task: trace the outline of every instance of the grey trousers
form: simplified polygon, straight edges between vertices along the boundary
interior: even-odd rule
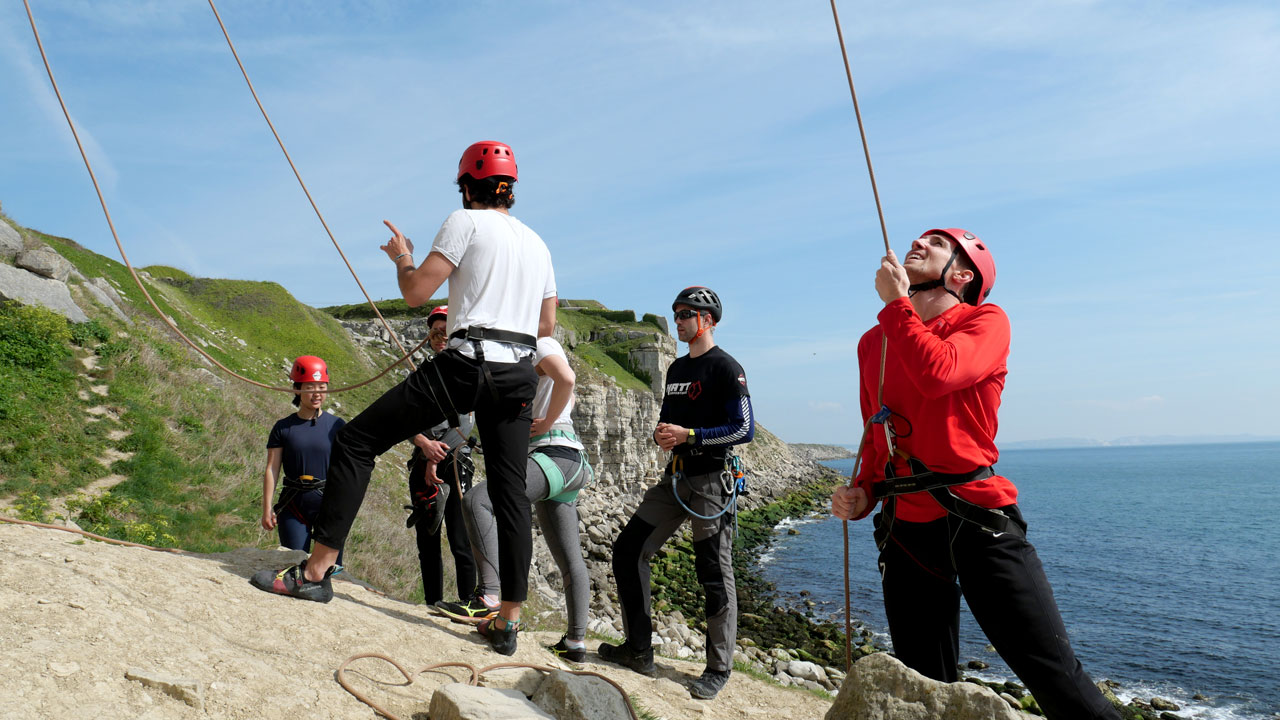
[[[547,500],[548,482],[540,466],[531,458],[526,465],[525,494],[534,507],[539,525],[564,582],[567,610],[567,634],[570,639],[584,640],[588,618],[590,583],[579,536],[579,518],[576,501],[567,503]],[[498,543],[498,528],[488,489],[488,482],[475,485],[464,497],[464,506],[471,520],[467,524],[473,554],[479,569],[479,588],[481,593],[494,594],[499,592]],[[566,480],[574,475],[579,466],[577,462],[561,458],[553,458]],[[580,489],[593,477],[585,468],[574,482],[565,486],[564,491]]]
[[[643,651],[651,646],[652,623],[651,616],[650,559],[687,519],[692,522],[693,544],[697,577],[705,592],[705,611],[707,626],[707,669],[730,672],[736,641],[737,600],[734,571],[732,564],[734,511],[727,512],[712,521],[693,517],[678,502],[673,494],[671,474],[666,472],[660,482],[646,492],[638,508],[613,545],[613,568],[623,612],[626,641],[634,650]],[[731,498],[733,485],[726,486],[720,472],[683,477],[678,484],[680,497],[689,508],[700,515],[709,516],[720,512]]]

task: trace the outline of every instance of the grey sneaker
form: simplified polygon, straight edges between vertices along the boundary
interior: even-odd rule
[[[644,675],[652,675],[656,673],[656,667],[652,648],[642,651],[633,650],[625,641],[619,645],[614,645],[607,643],[601,643],[597,651],[600,657],[604,660],[624,666]]]
[[[717,671],[706,669],[700,678],[692,683],[689,689],[691,696],[698,699],[713,699],[726,684],[730,676],[730,671]]]

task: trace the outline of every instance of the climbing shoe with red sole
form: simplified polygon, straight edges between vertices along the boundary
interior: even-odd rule
[[[320,581],[312,582],[305,579],[306,559],[299,564],[291,566],[280,571],[264,570],[256,573],[249,579],[253,586],[264,591],[322,603],[328,603],[333,597],[330,577],[335,573],[335,568],[331,567]]]

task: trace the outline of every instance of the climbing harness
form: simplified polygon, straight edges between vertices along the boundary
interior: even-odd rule
[[[543,451],[558,446],[540,446],[531,448],[529,456],[541,469],[548,482],[548,490],[546,496],[541,500],[567,503],[575,501],[579,493],[592,485],[596,478],[585,449],[570,448],[579,454],[579,462],[572,476],[566,479],[554,458]],[[530,443],[559,438],[566,439],[582,444],[575,434],[569,431],[552,429],[548,432],[531,438]],[[579,484],[578,480],[586,470],[587,478]]]
[[[293,504],[298,496],[311,491],[317,491],[322,493],[325,486],[325,480],[315,478],[310,475],[301,475],[295,478],[291,477],[284,478],[280,495],[271,510],[278,515],[283,509],[288,509],[310,530],[310,524],[299,509]]]
[[[190,339],[158,305],[139,277],[128,256],[121,241],[95,173],[59,88],[43,45],[29,0],[23,0],[30,26],[49,79],[92,182],[110,231],[123,261],[136,285],[158,317],[193,350],[228,375],[251,385],[269,390],[292,394],[296,391],[291,387],[273,386],[251,379],[233,371]],[[353,390],[375,382],[403,362],[413,369],[411,356],[426,344],[427,337],[411,350],[406,351],[368,294],[320,212],[257,96],[213,1],[208,2],[251,91],[306,195],[322,224],[374,312],[388,331],[390,338],[404,354],[375,375],[361,382],[337,388],[328,388],[327,393],[338,393]]]
[[[738,525],[736,507],[739,496],[746,496],[750,495],[747,485],[746,474],[739,456],[731,455],[726,458],[726,467],[718,474],[722,490],[729,498],[718,512],[710,515],[703,515],[690,508],[680,496],[678,489],[680,479],[684,477],[682,455],[673,455],[671,463],[672,492],[679,505],[691,516],[704,520],[714,520],[733,511],[734,525],[734,532],[736,536]],[[698,494],[710,501],[710,497],[691,488],[691,494]]]

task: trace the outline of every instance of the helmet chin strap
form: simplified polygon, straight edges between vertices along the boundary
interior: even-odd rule
[[[709,324],[704,327],[702,323],[702,313],[700,310],[695,318],[697,318],[698,328],[697,332],[689,342],[691,343],[699,338],[708,330],[714,326],[714,323]]]
[[[960,295],[946,286],[945,281],[949,268],[951,267],[959,252],[959,247],[953,244],[951,255],[938,278],[933,280],[910,285],[908,291],[908,297],[913,297],[917,292],[929,290],[936,288],[941,287],[963,304],[964,300]]]

